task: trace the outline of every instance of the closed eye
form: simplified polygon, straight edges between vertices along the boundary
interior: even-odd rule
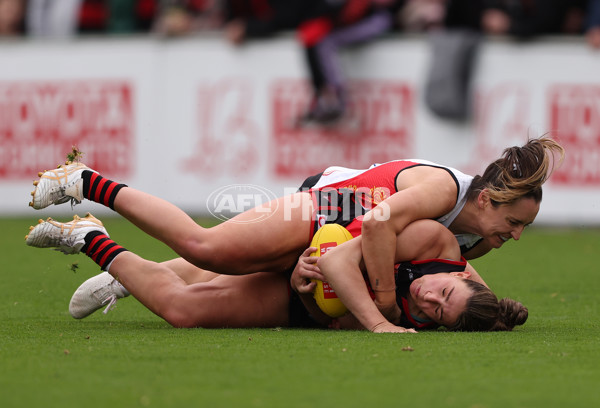
[[[440,306],[438,306],[435,311],[437,316],[438,312],[439,312],[439,321],[441,322],[443,318],[443,308]],[[446,292],[446,288],[443,288],[442,293],[442,297],[444,297]]]
[[[445,301],[448,303],[451,296],[455,288],[454,286],[449,292],[446,297]],[[445,309],[441,308],[440,313],[440,321],[443,321],[444,310]],[[443,295],[445,295],[446,289],[445,287],[442,292]]]

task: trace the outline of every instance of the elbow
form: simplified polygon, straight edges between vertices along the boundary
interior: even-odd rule
[[[316,264],[320,271],[325,277],[327,279],[329,278],[330,270],[331,270],[330,263],[331,265],[330,257],[326,256],[328,255],[327,253],[317,259],[317,263]]]
[[[336,278],[336,271],[343,269],[343,263],[339,256],[336,256],[335,250],[332,250],[319,257],[316,264],[322,274],[327,282],[330,282]]]
[[[390,230],[390,223],[388,222],[389,218],[385,219],[377,216],[370,212],[370,216],[365,216],[362,223],[361,232],[363,236],[367,236],[377,235],[385,231]]]
[[[350,247],[345,247],[344,251],[342,247],[335,247],[317,259],[317,266],[327,282],[337,281],[342,275],[347,276],[348,274],[348,270],[353,268],[355,264],[354,256],[350,253],[346,252]]]

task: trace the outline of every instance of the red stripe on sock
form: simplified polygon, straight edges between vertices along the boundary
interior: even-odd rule
[[[106,241],[101,244],[100,247],[95,250],[93,255],[91,255],[92,261],[93,259],[96,263],[97,262],[97,258],[99,254],[106,246],[111,244],[113,241],[107,238]]]
[[[100,203],[104,201],[105,200],[100,201],[100,196],[102,189],[104,185],[107,181],[107,179],[103,178],[102,178],[95,191],[95,195],[93,201]]]
[[[109,201],[111,194],[114,189],[114,188],[119,184],[115,182],[111,182],[110,186],[108,188],[104,197],[103,204],[108,207],[109,205]]]
[[[99,241],[107,237],[104,234],[102,235],[96,236],[91,242],[88,247],[86,253],[86,255],[91,256],[90,254],[92,251],[92,249],[98,242]]]
[[[98,173],[92,172],[89,182],[88,191],[83,193],[87,199],[91,199],[91,193],[92,187],[97,177],[99,177],[99,175]]]
[[[115,245],[114,247],[108,250],[98,263],[102,267],[106,266],[103,264],[105,263],[107,258],[116,250],[118,250],[124,248],[118,245]]]

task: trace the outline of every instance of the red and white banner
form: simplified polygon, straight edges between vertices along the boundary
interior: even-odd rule
[[[561,141],[567,151],[565,161],[544,188],[544,200],[536,223],[600,224],[600,91],[600,59],[583,42],[510,44],[489,42],[481,49],[473,85],[475,111],[472,121],[454,122],[435,117],[425,106],[422,95],[430,49],[425,39],[388,38],[357,49],[343,51],[342,59],[349,83],[348,115],[336,125],[316,127],[297,124],[311,97],[303,52],[292,38],[280,38],[249,43],[243,49],[232,47],[220,38],[194,38],[187,41],[157,42],[150,38],[117,41],[96,39],[67,42],[33,42],[0,44],[3,60],[0,75],[0,214],[26,213],[31,183],[37,172],[60,164],[74,145],[85,153],[83,162],[110,177],[166,199],[192,213],[210,214],[209,198],[219,189],[230,188],[238,194],[238,201],[225,203],[234,212],[248,203],[247,197],[274,197],[295,190],[305,178],[334,165],[363,169],[374,163],[403,158],[421,158],[448,165],[471,174],[481,173],[507,146],[522,145],[528,138],[547,133]],[[555,58],[566,51],[570,58]],[[64,211],[53,207],[45,213]],[[239,186],[252,186],[250,192]]]
[[[332,126],[303,126],[298,124],[298,120],[307,108],[311,94],[306,85],[306,81],[296,80],[277,80],[272,87],[269,103],[272,108],[272,139],[270,156],[275,176],[288,178],[293,177],[300,179],[320,172],[334,163],[342,163],[349,168],[365,168],[374,163],[388,161],[403,157],[411,157],[415,154],[413,146],[415,117],[415,99],[412,85],[401,81],[383,80],[350,81],[348,111],[340,122]]]
[[[135,139],[134,94],[133,86],[128,81],[109,79],[82,81],[0,81],[0,180],[16,180],[29,179],[40,170],[52,168],[66,160],[66,154],[75,146],[85,153],[85,163],[102,172],[120,177],[130,176],[134,166]]]
[[[600,188],[600,84],[589,83],[587,84],[556,84],[549,87],[548,96],[548,105],[550,128],[554,129],[567,149],[568,154],[564,165],[557,170],[553,178],[553,183],[571,187],[577,187]]]

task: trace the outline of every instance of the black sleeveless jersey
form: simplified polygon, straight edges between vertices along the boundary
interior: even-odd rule
[[[428,274],[456,272],[464,272],[468,261],[461,257],[461,261],[455,261],[440,259],[434,259],[419,261],[404,262],[396,265],[396,296],[398,305],[402,311],[402,314],[400,326],[407,328],[426,329],[434,328],[438,326],[435,322],[418,322],[410,313],[407,298],[410,285],[414,280]]]

